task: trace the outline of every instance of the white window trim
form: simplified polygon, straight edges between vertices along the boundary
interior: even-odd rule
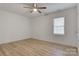
[[[65,17],[63,16],[61,17],[57,17],[53,19],[53,34],[56,35],[64,35],[65,33]],[[54,28],[54,22],[56,18],[64,18],[64,31],[63,29],[64,33],[63,34],[61,33],[55,33]]]

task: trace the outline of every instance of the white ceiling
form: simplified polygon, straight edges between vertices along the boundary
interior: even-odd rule
[[[43,13],[40,14],[37,12],[30,13],[30,10],[32,9],[23,8],[24,6],[29,7],[27,6],[32,6],[32,3],[0,3],[0,8],[1,10],[5,10],[11,12],[12,12],[26,16],[30,17],[30,18],[39,16],[45,14],[46,14],[60,10],[66,9],[72,7],[76,6],[76,4],[74,3],[38,3],[38,6],[43,6],[48,8],[44,10],[39,10]]]

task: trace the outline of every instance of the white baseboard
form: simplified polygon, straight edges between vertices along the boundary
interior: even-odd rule
[[[28,38],[16,39],[11,40],[13,39],[9,40],[8,40],[4,41],[6,40],[0,42],[0,44],[4,44],[14,42],[26,39],[29,39],[31,37],[26,37]]]
[[[64,45],[73,47],[77,47],[77,44],[75,43],[66,42],[62,41],[58,41],[50,39],[48,40],[36,38],[32,38],[35,39],[46,41],[53,43]]]

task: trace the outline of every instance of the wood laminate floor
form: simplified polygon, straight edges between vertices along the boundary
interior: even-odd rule
[[[75,47],[64,46],[62,45],[52,43],[44,41],[33,39],[25,39],[27,40],[23,40],[19,41],[6,44],[4,44],[0,45],[0,55],[3,56],[72,56],[73,54],[73,56],[77,55],[77,52]]]

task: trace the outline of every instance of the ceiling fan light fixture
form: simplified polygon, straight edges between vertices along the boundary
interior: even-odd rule
[[[33,6],[29,7],[25,7],[23,8],[27,8],[31,9],[31,13],[34,12],[43,13],[39,10],[42,9],[46,9],[46,7],[39,7],[38,8],[37,3],[33,3]]]
[[[32,10],[35,12],[38,10],[35,8]]]

